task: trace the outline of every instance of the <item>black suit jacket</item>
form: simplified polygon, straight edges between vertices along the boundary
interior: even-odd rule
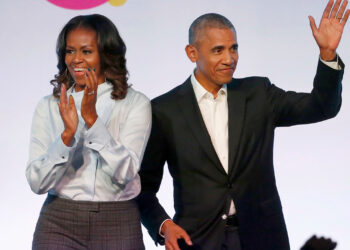
[[[197,249],[206,249],[211,250],[220,249],[225,227],[224,214],[228,214],[231,198],[234,202],[239,223],[239,234],[243,249],[260,250],[278,250],[289,249],[289,243],[280,200],[275,181],[273,162],[273,151],[274,131],[276,127],[318,122],[335,116],[341,107],[341,82],[344,70],[336,71],[319,62],[312,92],[306,93],[285,92],[272,84],[267,78],[253,77],[232,80],[227,87],[229,126],[229,171],[226,173],[215,151],[200,112],[191,83],[189,78],[181,85],[163,95],[152,100],[153,116],[152,130],[140,171],[142,190],[137,200],[140,208],[142,221],[155,241],[162,243],[162,238],[157,234],[161,223],[169,217],[159,203],[156,197],[162,179],[164,163],[168,163],[169,171],[173,179],[175,216],[173,220],[187,231]]]

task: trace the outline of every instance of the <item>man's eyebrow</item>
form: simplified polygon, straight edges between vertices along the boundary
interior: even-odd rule
[[[222,50],[226,47],[222,45],[220,45],[213,47],[211,50],[211,51]],[[231,48],[235,50],[239,49],[238,48],[238,44],[236,43],[232,45]]]
[[[223,45],[219,45],[214,47],[211,49],[213,51],[220,50],[224,49],[224,46]]]

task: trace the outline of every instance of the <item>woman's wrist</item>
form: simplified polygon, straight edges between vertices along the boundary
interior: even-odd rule
[[[84,116],[83,118],[84,120],[86,125],[87,125],[88,128],[91,128],[94,124],[96,121],[98,117],[96,113],[91,115],[90,116],[85,118]]]
[[[61,138],[63,142],[66,146],[70,146],[73,138],[74,138],[74,136],[75,132],[73,132],[65,130],[65,131],[62,132],[61,137]]]

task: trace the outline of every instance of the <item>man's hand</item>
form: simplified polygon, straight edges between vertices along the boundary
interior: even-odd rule
[[[316,26],[314,18],[311,16],[309,16],[310,24],[314,37],[320,49],[320,55],[323,60],[329,61],[335,58],[336,54],[336,50],[340,42],[344,27],[348,19],[350,12],[349,8],[345,13],[345,10],[349,0],[344,0],[341,5],[342,0],[337,0],[333,6],[334,0],[330,0],[327,5],[323,13],[323,15],[318,28]]]
[[[186,244],[191,246],[192,244],[191,240],[189,236],[186,232],[186,231],[176,224],[171,220],[166,220],[162,226],[161,231],[165,238],[165,244],[166,250],[180,250],[177,240],[181,238],[185,240]]]

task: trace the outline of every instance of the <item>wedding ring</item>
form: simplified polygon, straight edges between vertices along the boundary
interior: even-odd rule
[[[95,94],[95,93],[94,89],[93,91],[87,93],[87,95],[91,95]]]

